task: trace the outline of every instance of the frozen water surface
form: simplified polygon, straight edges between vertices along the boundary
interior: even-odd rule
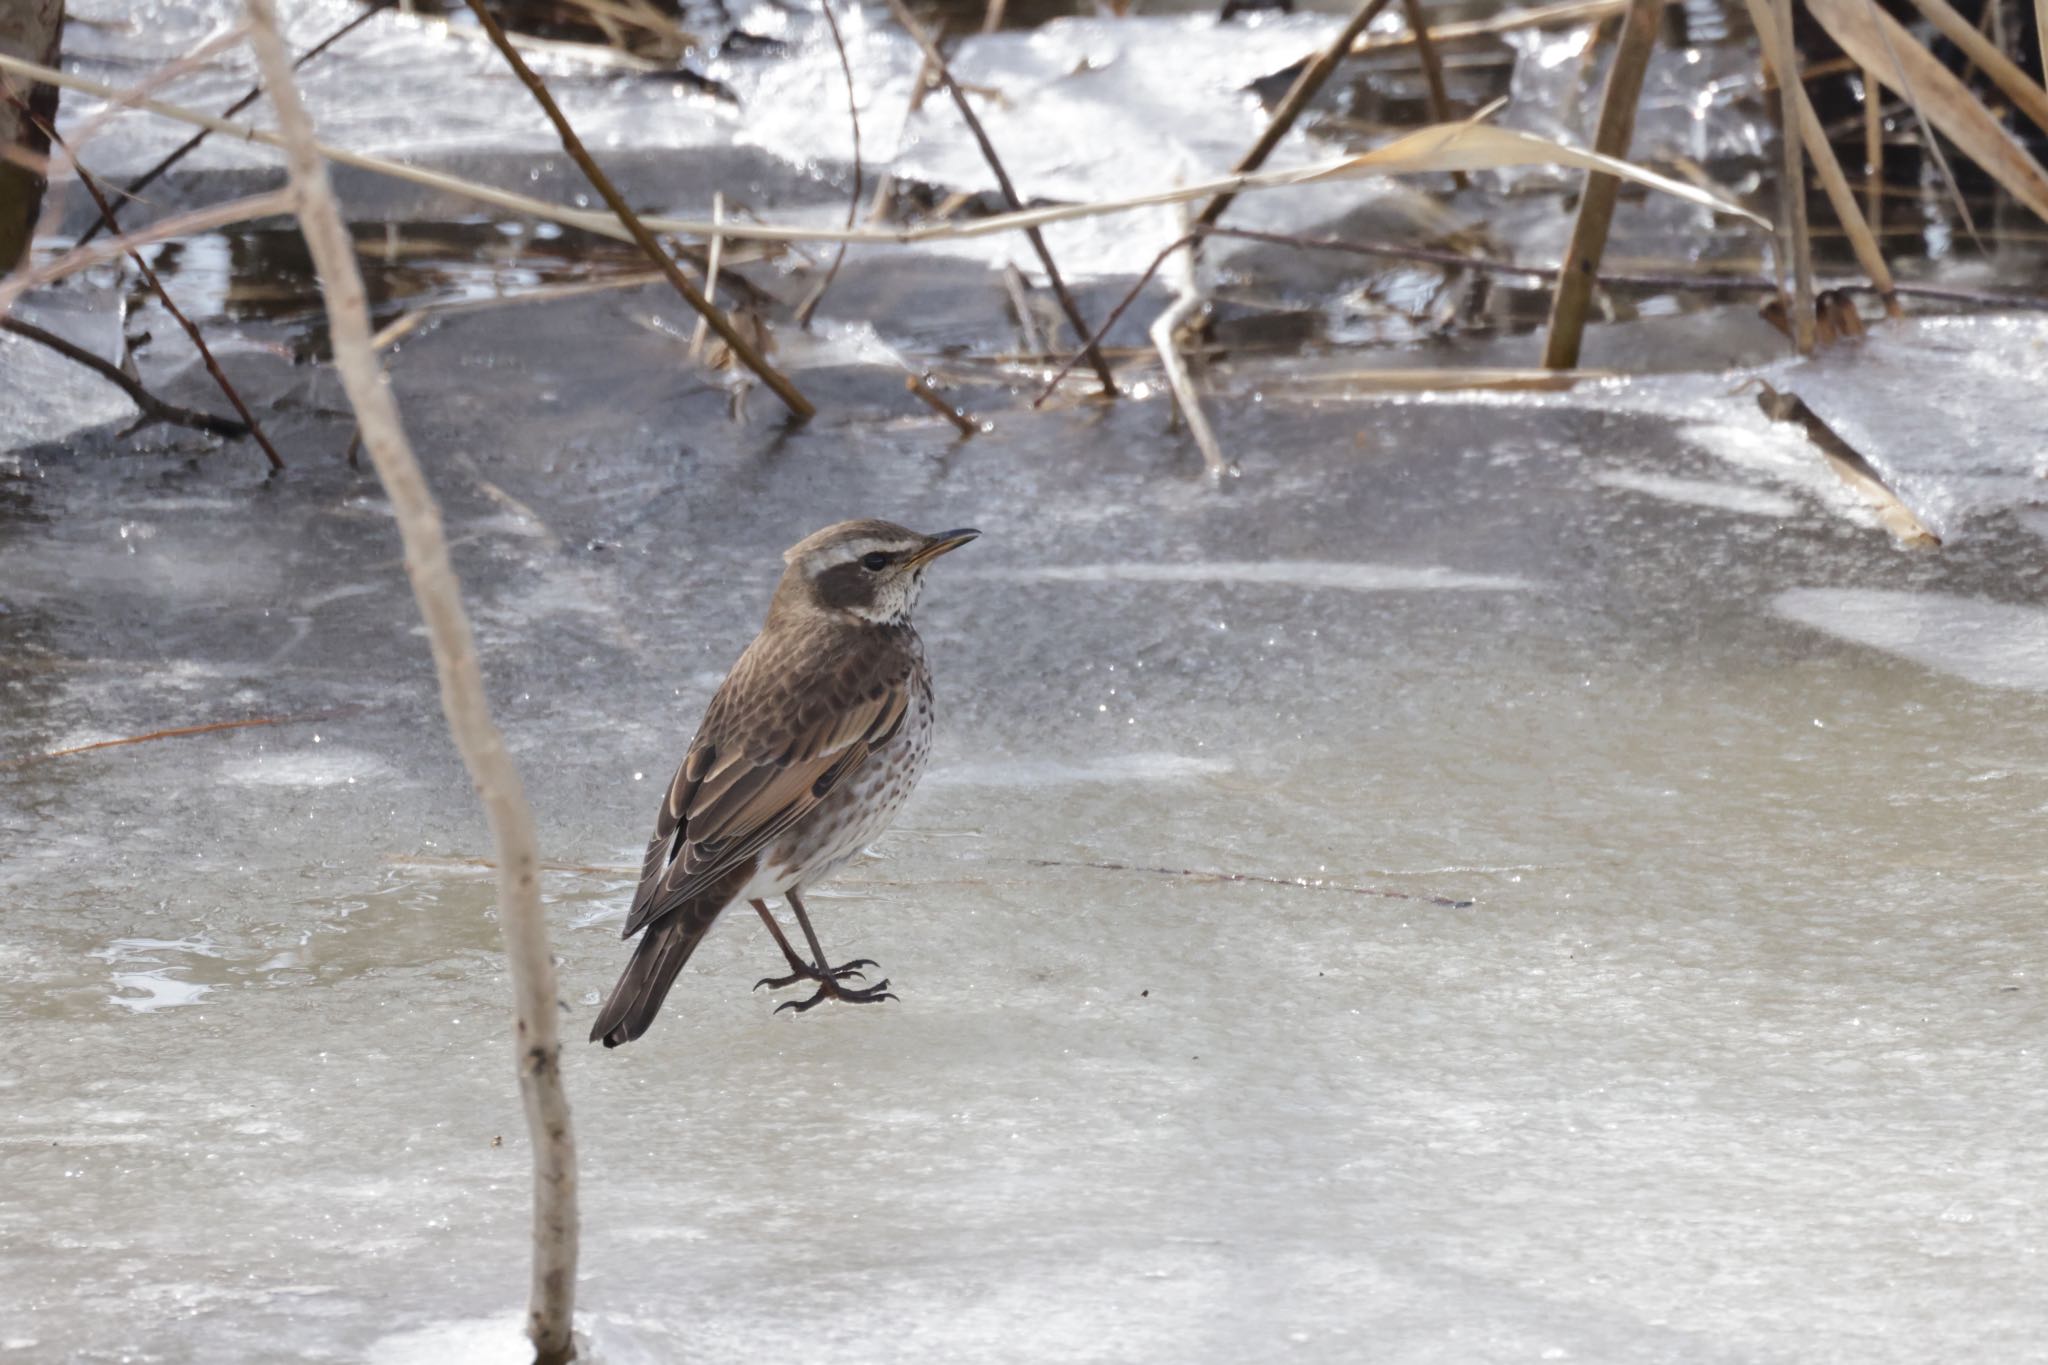
[[[608,304],[570,301],[539,332],[456,318],[407,346],[408,418],[445,500],[496,703],[540,814],[569,1031],[579,1037],[625,954],[615,934],[658,793],[719,671],[755,626],[786,541],[849,512],[987,532],[936,574],[924,614],[945,716],[936,768],[898,828],[816,902],[830,949],[883,961],[902,1003],[779,1017],[751,985],[777,958],[747,917],[718,927],[644,1042],[611,1054],[575,1043],[566,1062],[585,1169],[584,1311],[597,1359],[754,1358],[819,1348],[842,1358],[1891,1360],[2040,1357],[2044,1092],[2037,825],[2048,802],[2039,539],[2007,512],[1978,513],[1939,554],[1908,555],[1810,489],[1686,438],[1703,422],[1778,440],[1748,400],[1684,376],[1557,399],[1220,404],[1226,442],[1276,454],[1212,493],[1155,405],[1007,416],[983,439],[872,421],[851,378],[810,430],[725,423],[718,393],[643,382],[642,340],[566,352],[539,338],[609,327]],[[6,559],[7,753],[247,715],[315,719],[76,754],[7,772],[7,1185],[0,1264],[21,1359],[514,1359],[527,1183],[483,830],[443,732],[392,533],[372,482],[314,454],[269,487],[242,456],[115,455],[98,434],[16,453]],[[585,396],[572,413],[519,384],[427,384],[485,361]],[[2034,458],[2018,439],[1974,452],[1971,477]],[[307,419],[294,448],[339,451],[346,427]]]
[[[672,300],[645,291],[442,320],[407,339],[392,363],[411,429],[446,510],[495,705],[538,812],[568,1034],[579,1039],[627,953],[616,937],[654,806],[713,686],[758,622],[786,543],[852,514],[986,532],[935,570],[921,620],[937,669],[942,728],[933,770],[898,826],[813,902],[830,951],[880,960],[901,1002],[780,1016],[752,983],[780,959],[749,915],[719,925],[640,1044],[567,1052],[585,1191],[582,1323],[596,1361],[776,1359],[1850,1362],[2048,1359],[2041,819],[2048,804],[2039,321],[1988,318],[1896,324],[1814,361],[1665,375],[1551,395],[1290,396],[1293,359],[1219,368],[1213,418],[1245,476],[1213,490],[1157,400],[1034,412],[985,389],[993,431],[968,443],[905,407],[888,340],[855,331],[788,353],[825,416],[794,431],[679,365]],[[77,376],[23,370],[0,337],[0,824],[1,1020],[0,1359],[489,1362],[518,1360],[529,1162],[512,1079],[486,834],[446,735],[386,505],[373,479],[340,463],[349,432],[332,383],[255,322],[237,368],[294,463],[267,483],[254,453],[160,430],[117,441],[123,411]],[[1939,524],[1941,551],[1901,552],[1791,429],[1731,389],[1751,372],[1804,397]],[[468,154],[524,150],[482,56],[424,138]],[[448,63],[396,19],[355,55],[383,80]],[[313,82],[341,142],[397,137],[388,110],[343,102],[342,63]],[[1110,39],[1079,25],[1002,40],[1052,74]],[[1683,371],[1671,330],[1615,325],[1588,340]],[[18,761],[165,728],[255,718],[285,722]],[[858,31],[858,60],[908,73],[900,43]],[[1099,72],[1124,98],[1154,78],[1120,51]],[[195,47],[206,25],[164,6],[166,52]],[[232,174],[251,153],[216,143],[203,175]],[[192,102],[237,88],[209,68]],[[1967,398],[1944,425],[1927,393]],[[1202,79],[1238,79],[1219,46]]]

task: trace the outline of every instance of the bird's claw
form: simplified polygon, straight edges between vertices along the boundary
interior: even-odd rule
[[[887,990],[889,982],[885,979],[870,988],[850,990],[841,988],[834,982],[822,982],[816,993],[806,1000],[785,1002],[777,1007],[776,1014],[788,1010],[803,1013],[830,999],[852,1004],[867,1003],[878,1003],[885,1000],[898,1000],[897,996]]]
[[[772,990],[786,988],[800,981],[822,982],[829,978],[836,982],[851,978],[864,979],[865,975],[861,968],[879,965],[871,959],[856,959],[839,966],[828,968],[823,974],[815,968],[807,966],[781,977],[764,977],[755,983],[754,991],[766,987]]]

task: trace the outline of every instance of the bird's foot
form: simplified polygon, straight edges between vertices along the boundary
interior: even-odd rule
[[[856,959],[839,966],[826,968],[823,972],[808,964],[791,964],[797,968],[788,975],[780,977],[765,977],[757,981],[753,989],[757,990],[766,987],[772,990],[785,988],[802,981],[825,982],[829,980],[835,983],[850,978],[865,978],[861,968],[879,965],[869,959]]]
[[[791,1001],[780,1004],[775,1012],[790,1010],[800,1013],[806,1012],[829,999],[851,1004],[874,1003],[899,998],[887,990],[889,982],[885,979],[875,985],[862,989],[845,989],[833,980],[821,981],[819,988],[809,999],[801,1002]]]

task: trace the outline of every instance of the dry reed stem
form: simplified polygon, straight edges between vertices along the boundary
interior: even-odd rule
[[[1790,300],[1790,332],[1797,354],[1810,355],[1816,346],[1815,296],[1804,170],[1805,139],[1801,100],[1804,84],[1798,79],[1791,0],[1769,0],[1776,50],[1787,58],[1779,69],[1781,168],[1779,191],[1779,236],[1781,260],[1790,264],[1793,284]]]
[[[1025,351],[1036,354],[1045,351],[1045,343],[1029,300],[1028,283],[1014,263],[1006,263],[1002,273],[1003,284],[1017,318]]]
[[[1235,195],[1349,177],[1538,164],[1583,164],[1590,153],[1530,135],[1495,129],[1468,120],[1419,129],[1375,150],[1300,167],[1225,176],[1217,180],[1110,200],[1056,205],[964,221],[880,229],[824,229],[768,223],[714,224],[703,220],[648,215],[639,220],[652,230],[705,238],[720,230],[731,240],[767,242],[844,242],[900,245],[984,237],[1051,224],[1174,204],[1224,193]],[[330,161],[426,187],[508,211],[626,242],[634,239],[611,213],[573,209],[442,173],[322,144],[320,151]],[[1612,160],[1605,171],[1767,228],[1771,225],[1742,206],[1665,176]],[[255,143],[278,146],[274,133],[154,99],[138,101],[136,106],[181,122],[214,127]],[[0,54],[0,71],[16,71],[67,88],[108,97],[120,93],[102,83]],[[1471,150],[1453,144],[1484,137],[1490,150]]]
[[[211,129],[202,129],[142,173],[120,187],[119,194],[122,200],[133,199],[213,134]],[[364,9],[293,60],[293,70],[297,71],[359,27],[394,4],[397,0],[371,0]],[[230,119],[261,97],[263,88],[258,83],[221,114],[222,119]],[[86,229],[75,245],[83,247],[105,228],[119,228],[110,215]]]
[[[1338,35],[1310,61],[1290,88],[1259,138],[1232,168],[1235,175],[1256,171],[1292,126],[1344,57],[1349,56],[1354,41],[1391,0],[1364,0]],[[1204,226],[1215,224],[1235,196],[1231,193],[1217,193],[1196,217],[1196,224]]]
[[[0,332],[10,333],[51,350],[84,367],[121,389],[135,404],[146,420],[163,422],[237,439],[248,436],[249,428],[239,421],[185,408],[158,398],[118,366],[60,336],[20,320],[0,315]]]
[[[1509,10],[1491,18],[1435,25],[1430,35],[1438,45],[1534,28],[1575,26],[1581,24],[1597,24],[1622,14],[1627,0],[1572,0],[1568,3],[1530,9]],[[1418,41],[1416,32],[1361,35],[1353,45],[1352,55],[1362,56],[1370,53],[1413,45]]]
[[[661,270],[671,285],[720,337],[735,356],[774,392],[796,420],[806,421],[815,415],[815,406],[738,331],[724,313],[694,287],[625,200],[611,180],[596,164],[539,77],[526,64],[482,0],[467,1],[489,38],[553,124],[563,146],[635,242]]]
[[[2048,132],[2048,91],[2034,81],[1979,30],[1944,0],[1911,0],[1916,8],[2002,91],[2040,129]],[[1986,5],[1985,15],[1995,12],[1995,6]]]
[[[2034,13],[2036,21],[2037,49],[2042,65],[2042,84],[2048,87],[2048,0],[2034,0]]]
[[[406,436],[394,396],[370,343],[370,327],[361,274],[306,111],[297,92],[271,0],[247,0],[252,41],[284,139],[301,228],[324,293],[336,364],[402,535],[407,570],[428,633],[449,728],[487,813],[501,870],[498,881],[500,915],[514,997],[517,1071],[534,1155],[533,1260],[528,1329],[539,1365],[558,1365],[574,1356],[572,1329],[577,1245],[575,1150],[560,1068],[559,997],[537,881],[537,848],[533,819],[514,763],[490,715],[472,633],[449,558],[441,516]]]
[[[953,425],[963,437],[970,438],[980,433],[981,423],[963,410],[952,405],[938,392],[932,376],[928,373],[906,375],[906,389]]]
[[[1883,526],[1908,548],[1937,548],[1942,539],[1931,531],[1862,453],[1839,435],[1795,393],[1778,391],[1766,381],[1756,379],[1759,407],[1771,420],[1799,425],[1840,479],[1876,511]]]
[[[1878,234],[1883,232],[1884,166],[1885,157],[1883,136],[1882,87],[1869,67],[1859,67],[1862,85],[1866,168],[1866,223]]]
[[[268,460],[273,472],[285,468],[285,463],[253,413],[222,369],[199,329],[176,303],[146,258],[138,251],[130,251],[130,257],[152,289],[195,347],[211,377],[247,426],[249,436],[256,441]],[[80,182],[94,202],[101,216],[100,224],[116,226],[111,204],[101,190],[96,177],[85,168],[54,128],[44,125],[43,130],[49,139],[69,156]]]
[[[1613,176],[1596,171],[1588,173],[1550,313],[1543,363],[1548,368],[1567,370],[1577,368],[1584,328],[1620,185]],[[1662,0],[1629,0],[1604,91],[1594,145],[1597,152],[1619,158],[1627,156],[1647,62],[1654,40]]]
[[[852,137],[853,177],[845,226],[850,230],[856,222],[863,191],[862,140],[854,78],[842,33],[830,0],[820,0],[820,8],[827,22],[846,84],[847,104]],[[808,329],[812,317],[836,278],[847,253],[848,243],[842,241],[838,245],[831,264],[823,277],[795,310],[794,316],[799,328]]]
[[[715,301],[722,261],[725,237],[719,232],[710,239],[705,270],[703,292],[706,298]],[[700,314],[693,329],[687,354],[693,362],[701,361],[708,334],[707,318]],[[712,206],[713,223],[722,223],[724,216],[724,196],[722,191],[715,191]]]
[[[1147,331],[1160,357],[1170,390],[1204,459],[1206,474],[1216,482],[1234,473],[1203,410],[1187,363],[1179,351],[1178,330],[1204,307],[1204,300],[1197,275],[1194,247],[1200,236],[1191,230],[1183,235],[1174,272],[1175,301],[1157,317]]]
[[[1442,123],[1452,121],[1441,56],[1432,38],[1421,0],[1402,0],[1404,17],[1415,39],[1420,67],[1425,78],[1432,121]],[[1463,171],[1453,172],[1453,182],[1460,190],[1469,186],[1469,179]]]
[[[1958,146],[2036,215],[2048,221],[2048,176],[1963,84],[1899,25],[1868,0],[1806,0],[1806,9],[1835,42],[1885,84],[1898,91],[1914,117],[1927,152],[1939,172],[1967,234],[1988,255],[1934,127],[1938,125]]]
[[[1791,92],[1785,103],[1788,114],[1796,114],[1798,134],[1814,165],[1828,199],[1857,258],[1891,316],[1899,315],[1894,281],[1879,244],[1859,206],[1802,82],[1780,82],[1781,93]],[[1797,50],[1786,50],[1767,0],[1745,0],[1753,24],[1763,42],[1767,59],[1774,70],[1797,69]],[[1806,230],[1809,289],[1811,285],[1810,257],[1811,225]]]
[[[1023,204],[993,145],[944,56],[900,0],[886,0],[891,13],[919,47],[946,90],[995,177],[1006,204],[1013,213],[1023,211]],[[1077,337],[1092,335],[1063,279],[1039,228],[1034,225],[1024,230],[1047,275],[1048,282]],[[1113,378],[1106,361],[1092,344],[1087,347],[1089,363],[1099,378],[1104,396],[1115,397],[1116,391]]]

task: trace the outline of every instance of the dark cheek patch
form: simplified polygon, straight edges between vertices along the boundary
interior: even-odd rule
[[[833,566],[815,579],[820,600],[826,607],[841,610],[870,605],[873,600],[874,576],[856,563],[849,562]]]

